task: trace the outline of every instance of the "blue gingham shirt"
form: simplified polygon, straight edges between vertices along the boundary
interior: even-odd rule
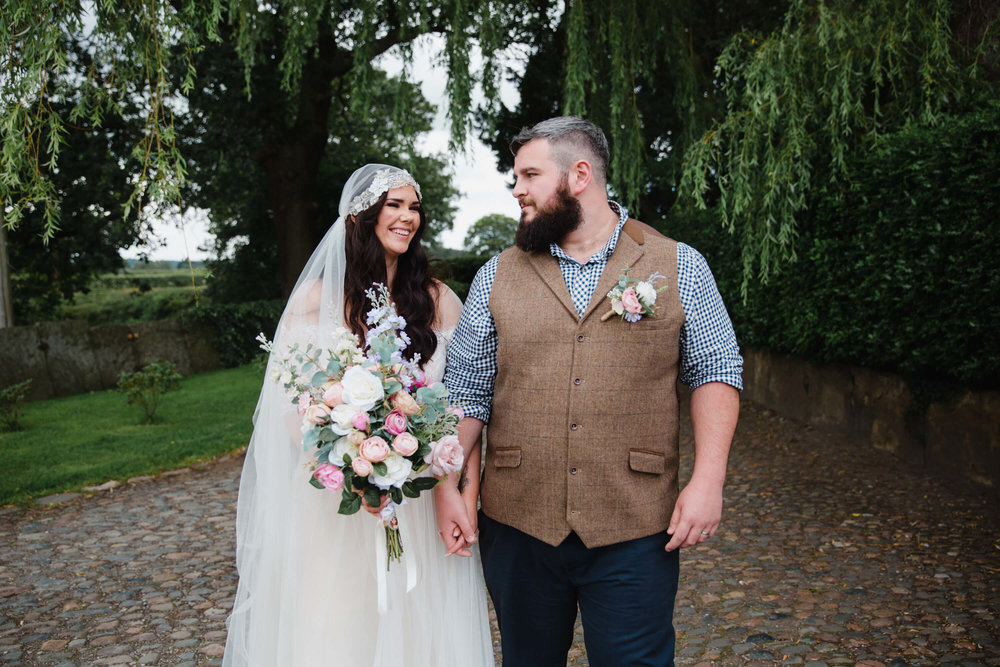
[[[678,289],[685,320],[680,332],[680,380],[692,390],[707,382],[724,382],[742,391],[742,360],[730,319],[717,289],[714,277],[702,255],[686,244],[678,243]],[[480,269],[473,281],[461,318],[448,348],[445,381],[452,402],[462,407],[466,415],[488,422],[491,414],[494,381],[497,370],[497,331],[488,305],[499,257],[495,256]],[[571,257],[556,244],[551,244],[550,252],[558,261],[573,303],[580,317],[585,311],[608,260],[613,252],[629,213],[625,208],[612,201],[608,203],[619,216],[618,224],[605,246],[583,264]]]

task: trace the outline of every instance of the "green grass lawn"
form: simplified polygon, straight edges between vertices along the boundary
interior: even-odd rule
[[[143,414],[141,408],[125,406],[125,396],[113,390],[25,404],[21,417],[22,431],[0,433],[0,505],[24,503],[33,498],[99,484],[113,479],[120,480],[182,467],[239,450],[247,445],[252,429],[251,420],[263,378],[257,367],[249,366],[189,376],[181,380],[181,389],[163,396],[153,425],[141,424]]]

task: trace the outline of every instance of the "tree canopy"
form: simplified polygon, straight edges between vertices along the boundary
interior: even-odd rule
[[[481,256],[492,256],[513,245],[518,224],[516,219],[500,214],[490,214],[477,219],[467,232],[464,241],[464,249],[470,253]]]
[[[39,3],[28,0],[8,0],[0,22],[0,50],[9,55],[0,84],[4,111],[0,160],[0,194],[5,206],[4,225],[15,228],[29,211],[43,210],[45,235],[51,235],[57,227],[61,199],[52,182],[69,125],[85,117],[93,126],[138,104],[134,118],[142,127],[130,154],[136,184],[125,207],[141,215],[147,202],[180,207],[190,169],[178,130],[191,96],[214,83],[199,76],[206,51],[227,52],[232,65],[242,69],[242,79],[227,77],[227,86],[240,90],[257,106],[267,108],[268,123],[250,127],[245,144],[255,144],[246,157],[265,172],[267,201],[275,223],[278,264],[286,293],[311,251],[320,212],[318,174],[330,138],[331,109],[337,108],[361,122],[392,117],[398,156],[404,167],[417,165],[410,111],[405,95],[395,98],[390,108],[374,107],[380,85],[376,58],[393,48],[398,49],[407,68],[412,40],[433,32],[445,36],[441,56],[447,71],[448,115],[452,123],[454,147],[468,134],[473,86],[481,85],[486,99],[495,100],[500,71],[498,54],[501,46],[532,31],[536,22],[547,20],[550,1],[422,0],[306,1],[263,4],[246,0],[126,0],[114,3]],[[83,34],[93,58],[85,67],[67,49],[66,35]],[[224,113],[211,119],[211,124],[239,124],[240,119]],[[471,68],[473,47],[481,53],[482,68]]]

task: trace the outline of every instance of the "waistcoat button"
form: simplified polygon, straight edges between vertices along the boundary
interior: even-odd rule
[[[582,383],[582,379],[580,378],[575,378],[573,382],[574,382],[575,385],[579,385]]]
[[[578,429],[578,425],[576,423],[572,423],[570,428],[574,431]]]
[[[577,340],[578,342],[582,342],[585,340],[585,336],[581,334],[577,336]]]
[[[578,473],[578,469],[574,467],[570,469],[570,473],[573,475],[575,475]]]

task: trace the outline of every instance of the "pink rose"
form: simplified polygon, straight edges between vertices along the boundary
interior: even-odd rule
[[[328,421],[330,410],[324,404],[313,404],[306,409],[303,416],[306,421],[315,424],[322,424]]]
[[[426,377],[424,373],[418,369],[414,369],[413,388],[416,389],[422,387],[426,385]]]
[[[298,395],[297,403],[298,413],[302,416],[311,403],[311,397],[308,392],[304,392]]]
[[[365,434],[360,431],[356,430],[352,430],[348,435],[348,440],[353,446],[359,447],[364,442],[365,438]]]
[[[622,304],[625,310],[630,313],[637,314],[642,312],[643,308],[634,289],[630,287],[624,290],[621,298]]]
[[[343,387],[339,382],[333,384],[326,389],[322,397],[325,404],[331,408],[343,403]]]
[[[389,444],[382,438],[378,436],[374,436],[363,441],[360,447],[360,455],[372,462],[379,462],[385,459],[390,452]]]
[[[455,406],[450,406],[445,409],[449,413],[455,414],[459,420],[463,419],[465,415],[464,416],[464,412],[461,407]]]
[[[404,391],[395,392],[391,397],[393,407],[398,411],[404,415],[409,416],[416,415],[419,411],[419,407],[415,399],[408,393]]]
[[[386,431],[395,436],[405,432],[407,429],[407,421],[406,416],[398,409],[392,411],[386,415],[384,426]]]
[[[395,451],[402,456],[409,456],[415,453],[419,447],[419,442],[415,436],[407,432],[404,432],[397,435],[393,441],[392,446]]]
[[[362,457],[357,457],[352,460],[351,464],[352,468],[356,474],[362,477],[367,477],[373,470],[373,466],[370,461]]]
[[[332,492],[340,491],[344,484],[344,475],[338,467],[328,463],[324,463],[317,468],[314,473],[314,477],[322,484],[324,488]]]
[[[352,426],[359,431],[366,431],[370,423],[370,420],[367,414],[363,412],[357,412],[352,418]]]
[[[464,455],[463,450],[456,435],[448,435],[435,442],[431,443],[431,452],[425,456],[425,463],[430,464],[432,474],[436,476],[441,477],[460,470],[464,461]]]

